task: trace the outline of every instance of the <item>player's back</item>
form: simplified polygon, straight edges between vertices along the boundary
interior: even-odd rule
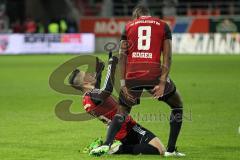
[[[127,40],[129,45],[128,50],[128,57],[127,64],[126,79],[135,79],[139,78],[144,79],[155,78],[159,76],[161,72],[160,69],[161,62],[160,61],[161,53],[163,49],[163,43],[165,39],[165,34],[166,23],[158,18],[153,17],[149,16],[141,16],[141,17],[128,23],[125,28],[125,32]]]

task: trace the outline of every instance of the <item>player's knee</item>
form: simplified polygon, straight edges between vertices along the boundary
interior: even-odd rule
[[[178,107],[178,108],[182,108],[183,110],[183,102],[181,98],[179,98]]]
[[[131,107],[126,106],[122,105],[119,105],[117,113],[123,115],[128,115],[130,112],[131,111]]]
[[[119,98],[119,104],[122,106],[127,108],[128,107],[132,107],[128,104],[127,104],[125,100],[121,98]]]
[[[183,105],[179,104],[176,104],[178,105],[171,106],[172,110],[177,110],[180,111],[178,112],[183,111]]]
[[[119,98],[119,104],[128,108],[130,108],[135,105],[140,104],[140,101],[137,97],[136,100],[133,101],[128,99],[127,99],[123,92],[124,91],[120,91]]]
[[[176,100],[178,108],[183,108],[183,102],[181,97],[178,91],[175,92],[176,98]]]
[[[114,118],[118,123],[122,123],[125,122],[125,121],[127,117],[127,115],[125,114],[116,114],[114,117]]]
[[[172,108],[172,111],[170,117],[170,123],[174,122],[181,123],[182,123],[183,117],[183,109],[180,105],[179,107],[176,107]]]
[[[181,118],[183,114],[183,107],[181,106],[177,106],[173,107],[170,108],[172,108],[172,112],[173,116],[177,116]]]
[[[183,104],[180,98],[176,100],[175,103],[174,103],[171,105],[170,106],[172,111],[171,114],[170,119],[170,123],[173,122],[180,122],[178,123],[182,122],[183,116]]]
[[[183,102],[178,92],[176,90],[175,94],[174,94],[165,101],[171,108],[172,109],[177,109],[182,110],[183,108]]]

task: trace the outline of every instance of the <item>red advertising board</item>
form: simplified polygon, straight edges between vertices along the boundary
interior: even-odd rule
[[[130,19],[129,17],[124,17],[122,18],[83,18],[80,20],[80,24],[79,29],[81,33],[96,33],[94,34],[98,37],[103,37],[120,36],[123,29],[126,24]]]
[[[93,33],[98,37],[120,37],[122,31],[124,27],[131,19],[131,17],[125,17],[105,18],[96,18],[92,17],[90,18],[83,18],[80,20],[79,31],[82,33]],[[174,33],[209,33],[210,23],[210,17],[203,18],[191,17],[165,17],[163,20],[167,22],[171,28]]]

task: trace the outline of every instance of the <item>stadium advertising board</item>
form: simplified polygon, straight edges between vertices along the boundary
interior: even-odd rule
[[[5,34],[7,35],[0,35],[0,54],[21,54],[48,53],[93,53],[95,50],[95,38],[94,34],[13,34],[9,35]]]
[[[81,18],[79,25],[79,29],[81,33],[93,33],[98,37],[120,37],[122,31],[124,27],[131,19],[131,17],[126,17],[122,18],[118,17],[120,18]],[[164,20],[168,23],[174,33],[187,33],[185,32],[193,33],[208,33],[209,31],[209,19],[207,18],[200,18],[182,17],[178,17],[177,19],[174,17],[165,17]]]
[[[224,33],[239,32],[240,30],[240,18],[238,17],[226,18],[223,17],[219,18],[207,17],[203,18],[195,17],[165,17],[164,19],[169,25],[174,33]],[[79,27],[80,32],[85,33],[93,33],[98,37],[119,37],[121,34],[121,32],[125,25],[132,18],[128,17],[123,18],[83,18],[80,20]]]
[[[240,54],[240,34],[236,33],[229,33],[225,34],[221,33],[201,34],[192,34],[188,33],[182,34],[175,34],[177,33],[173,34],[173,51],[174,53],[183,54]]]
[[[219,18],[211,19],[210,22],[210,32],[215,33],[213,32],[224,33],[235,33],[240,31],[240,18],[238,17],[233,17],[229,18],[225,17],[227,18]]]
[[[125,18],[82,18],[80,21],[80,27],[79,25],[80,32],[85,33],[93,33],[97,36],[95,37],[113,37],[120,36],[121,34],[121,32],[126,24],[130,19],[129,17]]]

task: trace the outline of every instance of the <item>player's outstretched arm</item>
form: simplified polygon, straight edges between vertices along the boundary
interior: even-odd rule
[[[103,71],[105,66],[104,63],[105,62],[102,62],[97,56],[96,61],[96,81],[97,79],[95,86],[95,88],[99,89],[101,84],[102,72]]]
[[[90,94],[91,94],[91,98],[92,97],[95,99],[103,101],[110,96],[113,90],[113,87],[115,79],[115,73],[116,67],[118,63],[118,58],[114,56],[113,57],[109,59],[108,69],[107,73],[103,87],[99,90],[92,91]]]

